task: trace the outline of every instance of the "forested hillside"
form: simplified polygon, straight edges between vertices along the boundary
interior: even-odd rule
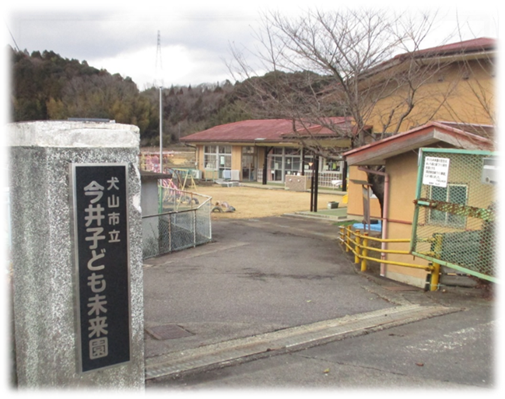
[[[142,145],[157,145],[159,138],[159,89],[153,88],[141,92],[130,78],[124,78],[117,74],[112,74],[105,70],[99,70],[82,61],[66,59],[51,51],[29,53],[17,51],[9,47],[12,71],[11,98],[11,113],[13,121],[54,120],[65,120],[69,118],[104,118],[114,120],[118,123],[134,124],[140,128]],[[196,87],[172,87],[163,90],[163,127],[164,143],[177,142],[180,137],[220,124],[253,118],[254,113],[237,94],[237,84],[226,83],[222,84],[203,84]]]

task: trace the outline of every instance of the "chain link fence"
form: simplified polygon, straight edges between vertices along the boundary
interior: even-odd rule
[[[212,240],[211,221],[211,212],[212,208],[211,197],[184,191],[171,187],[159,187],[160,195],[159,214],[142,217],[143,231],[143,258],[145,259],[207,243]]]
[[[420,153],[417,192],[413,225],[412,254],[436,263],[496,283],[497,266],[495,237],[497,217],[496,186],[498,158],[497,154],[492,152],[449,149],[422,149]]]

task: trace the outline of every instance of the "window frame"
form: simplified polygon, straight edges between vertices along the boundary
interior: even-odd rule
[[[232,146],[228,145],[205,145],[204,148],[204,166],[206,170],[218,171],[218,177],[221,178],[225,175],[224,171],[231,171]]]
[[[457,228],[466,228],[466,217],[462,215],[455,215],[448,212],[430,209],[427,211],[427,222],[432,225],[436,225]],[[451,202],[451,188],[458,188],[463,187],[465,190],[463,203],[457,202],[453,202],[462,205],[467,205],[469,193],[468,184],[460,183],[448,183],[446,187],[432,186],[429,187],[429,199],[438,201]],[[445,200],[438,199],[434,199],[434,190],[436,190],[445,189]],[[455,220],[450,220],[452,216]],[[443,218],[439,217],[443,215]]]

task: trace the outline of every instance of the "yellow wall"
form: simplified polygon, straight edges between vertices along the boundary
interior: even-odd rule
[[[405,238],[411,238],[413,217],[415,207],[413,202],[416,195],[417,171],[417,152],[409,152],[387,160],[386,165],[386,170],[390,177],[389,198],[388,233],[388,238],[392,239]],[[423,288],[426,280],[426,272],[422,270],[391,265],[386,265],[386,277],[399,281]],[[387,254],[387,260],[425,265],[429,263],[421,259],[403,255]],[[402,243],[388,243],[387,249],[409,250],[408,244]]]
[[[362,185],[353,183],[350,179],[364,180],[366,181],[367,177],[366,173],[358,170],[358,166],[351,166],[349,169],[349,175],[347,189],[348,196],[347,213],[350,216],[358,216],[359,219],[363,217]],[[370,212],[371,218],[380,218],[381,214],[380,205],[377,198],[373,198],[370,202]]]
[[[373,126],[373,132],[402,132],[435,120],[485,124],[494,124],[494,89],[495,82],[493,69],[489,62],[482,60],[469,62],[465,67],[460,63],[455,63],[438,72],[426,82],[419,87],[414,99],[414,108],[401,124],[398,130],[399,117],[405,110],[406,89],[391,88],[391,95],[377,102],[366,123]],[[395,109],[394,116],[388,127],[384,128],[393,109]]]
[[[231,161],[231,169],[234,170],[242,171],[242,164],[241,166],[242,158],[242,146],[232,146]]]
[[[198,164],[197,166],[199,170],[203,171],[204,169],[204,146],[202,145],[198,145],[196,146],[197,156],[197,160]]]
[[[417,179],[417,151],[411,151],[386,160],[386,170],[390,177],[390,184],[389,189],[390,193],[389,204],[389,218],[401,221],[412,222],[412,217],[414,209],[414,203]]]

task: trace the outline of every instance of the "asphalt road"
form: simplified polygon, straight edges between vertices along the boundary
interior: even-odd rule
[[[393,390],[404,389],[426,390],[431,389],[457,389],[462,393],[471,388],[489,388],[494,386],[493,331],[495,324],[488,320],[489,315],[484,315],[477,311],[463,315],[459,313],[428,319],[386,330],[334,342],[287,354],[258,359],[233,366],[192,374],[177,378],[160,379],[147,385],[151,388],[169,388],[186,391],[232,388],[239,389],[264,388],[307,388],[311,389],[328,388],[362,389],[377,388]]]
[[[477,387],[490,388],[495,385],[494,342],[495,317],[493,301],[485,298],[479,290],[466,288],[448,288],[443,292],[423,292],[376,276],[360,274],[336,241],[338,230],[331,222],[282,217],[259,219],[218,221],[213,223],[213,243],[146,261],[144,277],[145,292],[146,358],[152,359],[229,340],[257,335],[322,321],[388,309],[404,304],[441,305],[457,309],[452,313],[343,339],[299,350],[247,358],[229,365],[195,370],[191,372],[148,380],[147,389],[203,390],[221,388],[322,388],[456,388]]]

